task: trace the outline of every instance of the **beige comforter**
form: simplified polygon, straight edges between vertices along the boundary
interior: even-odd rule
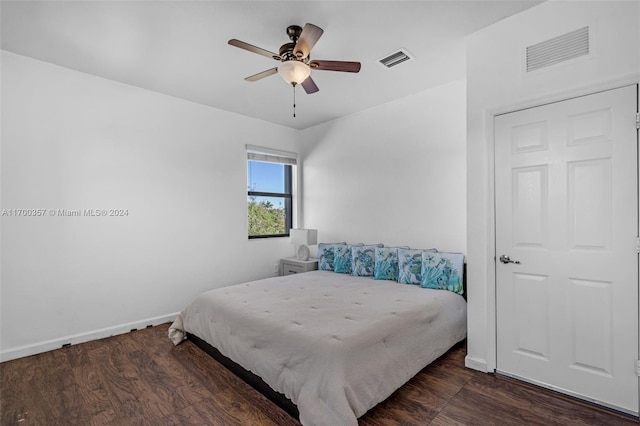
[[[423,289],[417,286],[321,271],[315,271],[302,274],[271,278],[212,290],[197,297],[178,317],[170,328],[169,335],[176,345],[183,340],[186,332],[196,335],[218,349],[221,353],[259,376],[275,390],[284,394],[298,406],[301,423],[305,425],[357,425],[357,418],[388,396],[426,366],[466,336],[466,302],[461,296],[444,290]]]

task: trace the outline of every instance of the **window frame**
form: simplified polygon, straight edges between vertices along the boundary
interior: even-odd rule
[[[285,233],[277,234],[249,235],[249,230],[247,227],[247,233],[248,239],[278,238],[290,236],[290,231],[293,227],[294,219],[294,168],[297,164],[297,155],[298,154],[247,145],[247,169],[251,162],[263,162],[280,164],[284,166],[284,193],[274,192],[252,191],[248,185],[247,196],[264,197],[275,197],[284,199],[285,221]],[[247,221],[248,219],[248,210],[247,212]]]

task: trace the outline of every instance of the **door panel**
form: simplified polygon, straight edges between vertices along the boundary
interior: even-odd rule
[[[548,174],[547,165],[530,167],[514,168],[512,173],[513,191],[512,201],[513,205],[513,244],[521,247],[546,247],[546,241],[548,221]]]
[[[496,258],[505,255],[521,263],[496,263],[497,331],[497,371],[633,413],[638,413],[638,379],[635,368],[638,357],[638,255],[635,241],[638,234],[637,135],[635,124],[637,87],[631,86],[498,116],[495,120],[496,166]]]
[[[613,314],[612,301],[613,283],[609,282],[590,281],[577,279],[571,279],[570,308],[570,318],[572,342],[570,367],[585,370],[591,373],[600,374],[611,378],[613,370],[612,365],[613,323],[612,318]],[[593,309],[594,305],[601,308]]]
[[[598,250],[606,252],[610,250],[612,217],[611,216],[611,191],[612,187],[611,176],[611,158],[572,162],[568,163],[568,213],[569,248],[576,250]]]
[[[517,334],[518,340],[516,350],[519,354],[547,361],[549,356],[550,327],[548,310],[546,301],[549,296],[549,281],[547,276],[517,273],[513,276],[514,294],[514,304],[518,327]]]

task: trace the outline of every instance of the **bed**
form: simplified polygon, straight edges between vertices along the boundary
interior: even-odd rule
[[[302,425],[357,425],[357,418],[386,398],[426,366],[466,337],[466,302],[461,295],[448,291],[325,271],[314,271],[301,274],[269,278],[212,290],[197,297],[176,319],[169,329],[169,336],[176,345],[189,336],[205,342],[225,357],[258,376],[272,389],[282,394],[296,406]]]

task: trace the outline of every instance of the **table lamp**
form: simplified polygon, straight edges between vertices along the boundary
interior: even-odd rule
[[[290,242],[296,246],[296,258],[299,260],[305,260],[305,261],[309,259],[309,250],[308,246],[317,244],[317,230],[313,229],[290,229]]]

